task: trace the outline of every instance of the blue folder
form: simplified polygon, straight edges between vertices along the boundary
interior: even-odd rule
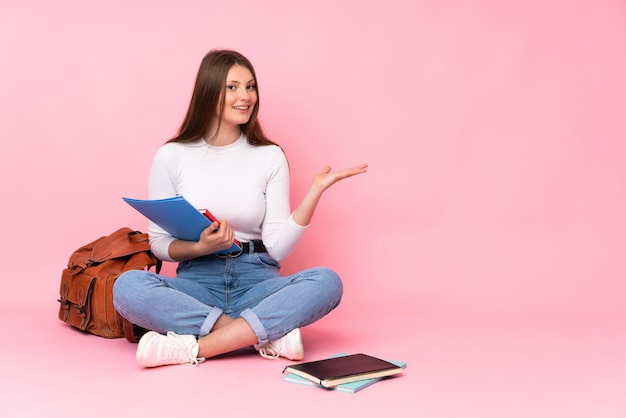
[[[212,222],[196,208],[192,205],[182,196],[177,196],[171,198],[152,200],[135,199],[123,197],[122,199],[150,220],[176,238],[188,241],[198,241],[203,230],[210,226]],[[234,243],[230,248],[216,253],[222,253],[237,252],[241,250],[240,246]]]

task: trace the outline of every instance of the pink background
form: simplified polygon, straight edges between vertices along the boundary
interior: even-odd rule
[[[288,1],[86,1],[0,0],[0,153],[3,290],[0,294],[0,316],[2,323],[0,406],[3,416],[61,416],[86,410],[101,397],[126,403],[134,414],[205,414],[309,416],[393,412],[400,416],[457,417],[626,417],[626,307],[623,301],[626,290],[626,167],[626,4],[620,0],[526,1],[345,1],[300,3]],[[368,162],[369,173],[338,184],[325,195],[306,238],[284,265],[285,273],[318,264],[334,267],[345,280],[346,294],[341,308],[303,332],[309,361],[340,352],[362,352],[410,363],[403,377],[379,383],[354,396],[283,383],[279,374],[288,361],[267,362],[248,352],[218,359],[197,368],[173,367],[143,371],[134,361],[134,347],[122,340],[105,340],[72,332],[56,318],[59,275],[73,249],[123,225],[145,230],[146,222],[121,201],[120,196],[145,197],[147,172],[156,148],[174,134],[185,112],[199,61],[208,50],[218,47],[237,49],[254,62],[261,90],[261,119],[268,134],[285,148],[291,165],[294,203],[303,195],[313,174],[326,164],[339,168]],[[90,416],[111,416],[111,409],[97,408]]]

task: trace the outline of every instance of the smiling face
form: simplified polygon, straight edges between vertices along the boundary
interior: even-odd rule
[[[225,89],[223,92],[224,96],[223,107],[221,111],[221,127],[227,129],[248,123],[258,99],[255,80],[253,75],[249,69],[240,65],[235,65],[230,68],[227,76]]]

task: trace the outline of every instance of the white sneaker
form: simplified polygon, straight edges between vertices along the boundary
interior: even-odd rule
[[[196,365],[205,358],[197,358],[199,348],[196,337],[192,335],[179,335],[173,332],[168,332],[166,336],[153,331],[151,331],[142,336],[138,344],[136,356],[138,362],[145,367],[153,367],[165,365],[179,364]]]
[[[276,359],[280,356],[292,360],[301,360],[304,356],[304,349],[300,329],[296,328],[287,334],[277,340],[271,341],[266,345],[261,347],[257,345],[254,346],[261,356],[267,359]]]

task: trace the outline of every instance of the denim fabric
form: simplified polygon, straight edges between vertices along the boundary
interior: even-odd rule
[[[136,325],[162,333],[169,331],[201,337],[208,334],[221,314],[244,318],[255,332],[261,345],[281,337],[293,329],[311,324],[326,315],[339,304],[343,290],[340,278],[334,271],[323,267],[311,268],[289,276],[279,276],[280,264],[266,253],[244,253],[237,257],[218,257],[213,255],[182,262],[178,265],[176,279],[141,270],[128,271],[119,276],[114,286],[114,305],[120,314]]]

